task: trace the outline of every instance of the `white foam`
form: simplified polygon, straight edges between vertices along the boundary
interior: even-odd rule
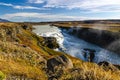
[[[40,26],[34,26],[36,29],[32,31],[38,34],[36,35],[47,37],[55,37],[58,43],[62,50],[63,48],[64,50],[63,44],[64,40],[64,36],[62,34],[60,29],[56,27],[52,27],[48,25],[44,25]],[[56,50],[58,50],[57,48]]]

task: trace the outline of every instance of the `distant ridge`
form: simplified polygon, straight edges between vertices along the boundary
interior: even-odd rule
[[[1,19],[0,17],[0,22],[11,22],[5,19]]]

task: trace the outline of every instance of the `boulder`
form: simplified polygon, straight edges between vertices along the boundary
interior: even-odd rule
[[[43,43],[42,41],[43,46],[47,46],[48,48],[53,49],[59,48],[59,44],[57,42],[56,38],[52,37],[43,37],[44,39]]]
[[[54,72],[59,69],[59,68],[63,70],[66,69],[73,68],[73,64],[71,60],[66,56],[64,55],[59,55],[61,56],[57,56],[52,58],[48,60],[47,61],[47,69],[50,71]]]

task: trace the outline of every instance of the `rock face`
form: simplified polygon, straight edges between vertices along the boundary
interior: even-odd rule
[[[83,55],[86,60],[90,62],[93,62],[95,57],[95,53],[96,51],[92,49],[84,48],[86,49],[82,49],[84,50]]]
[[[119,40],[120,42],[120,32],[112,32],[105,30],[101,30],[89,28],[63,28],[66,29],[68,32],[69,33],[78,37],[86,41],[97,45],[112,51],[116,53],[119,53],[120,55],[120,50],[117,50],[116,51],[116,47],[119,49],[120,49],[120,46],[117,45],[119,42],[120,44]],[[114,47],[108,47],[111,46],[114,45]]]
[[[59,56],[52,58],[47,61],[47,66],[48,70],[49,70],[53,72],[55,72],[55,70],[59,68],[64,69],[74,68],[73,67],[73,65],[71,60],[64,55],[60,55],[62,56]]]
[[[13,41],[18,41],[17,34],[21,34],[23,30],[31,30],[31,26],[30,26],[23,24],[7,23],[0,23],[0,40],[5,41],[10,41],[15,42]]]
[[[64,55],[60,55],[62,56],[57,56],[52,58],[48,60],[47,61],[47,70],[48,80],[58,80],[61,76],[63,74],[64,70],[73,68],[73,64],[71,60],[67,57]]]
[[[57,42],[56,38],[52,37],[43,37],[44,39],[43,43],[42,41],[43,46],[47,46],[49,48],[54,49],[59,48],[59,44]]]
[[[107,49],[117,53],[119,53],[119,57],[120,55],[120,39],[118,39],[112,42],[112,43],[108,45]]]

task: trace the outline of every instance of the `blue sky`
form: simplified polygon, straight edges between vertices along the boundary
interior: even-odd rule
[[[100,19],[120,19],[120,0],[0,0],[0,18],[6,19],[12,21],[20,22],[29,21],[37,22],[44,21],[65,21],[82,20]]]

